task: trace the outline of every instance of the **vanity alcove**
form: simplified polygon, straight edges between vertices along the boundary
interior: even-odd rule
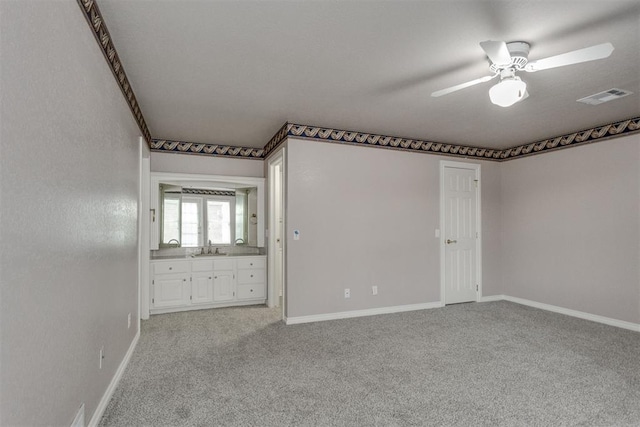
[[[264,248],[264,219],[265,215],[264,198],[264,178],[168,173],[150,173],[150,225],[149,314],[156,314],[189,310],[245,305],[264,304],[267,298],[266,259]]]

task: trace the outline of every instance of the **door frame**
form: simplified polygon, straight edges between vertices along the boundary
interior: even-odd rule
[[[286,321],[286,223],[286,203],[285,199],[286,191],[286,165],[285,146],[267,160],[267,176],[269,196],[268,205],[269,218],[268,229],[268,294],[267,303],[268,307],[275,307],[279,296],[275,295],[276,285],[276,256],[277,248],[275,236],[276,230],[275,199],[274,195],[276,191],[276,180],[274,176],[274,170],[278,164],[281,169],[280,193],[281,206],[283,222],[282,225],[283,238],[282,245],[283,249],[282,266],[282,319]]]
[[[444,183],[444,176],[445,168],[454,168],[471,170],[475,171],[475,179],[477,183],[476,199],[476,228],[478,236],[476,240],[476,279],[477,283],[476,302],[481,300],[482,292],[482,227],[481,214],[482,210],[481,205],[481,165],[477,163],[470,163],[445,160],[440,160],[440,227],[439,231],[440,251],[440,292],[441,304],[445,306],[445,293],[446,287],[445,272],[446,268],[445,251],[445,203],[444,196],[445,192]]]
[[[150,202],[150,158],[146,147],[147,143],[143,137],[139,137],[139,186],[138,209],[138,317],[138,331],[140,326],[140,319],[148,319],[150,312],[150,295],[149,279],[150,271],[149,267],[150,253],[150,212],[149,208]]]

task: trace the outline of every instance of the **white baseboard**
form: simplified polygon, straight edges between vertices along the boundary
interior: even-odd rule
[[[579,318],[633,331],[640,332],[640,324],[620,320],[552,305],[516,297],[512,297],[507,295],[493,295],[480,297],[477,302],[487,302],[500,301],[504,300],[544,310]],[[321,321],[342,319],[375,315],[436,308],[445,306],[441,301],[436,302],[388,307],[332,313],[304,316],[284,318],[285,324],[289,325]]]
[[[506,295],[494,295],[496,296],[481,297],[478,302],[487,302],[504,300],[544,310],[579,318],[629,330],[640,332],[640,324],[620,320],[575,310],[525,299]]]
[[[477,302],[487,302],[500,301],[505,299],[505,296],[503,295],[493,295],[491,296],[484,296],[479,298]]]
[[[120,364],[116,372],[103,396],[87,426],[92,427],[98,426],[98,425],[111,398],[128,364],[140,337],[140,329],[139,328],[128,350]]]
[[[323,314],[303,316],[285,318],[285,323],[289,325],[314,322],[350,318],[360,317],[383,314],[387,314],[419,310],[437,308],[445,306],[442,302],[438,301],[437,302],[414,304],[398,306],[384,307],[369,309],[349,311]]]

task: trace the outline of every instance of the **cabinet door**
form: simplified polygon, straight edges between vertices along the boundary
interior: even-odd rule
[[[153,282],[153,295],[152,306],[155,308],[163,308],[183,306],[188,305],[190,301],[190,288],[187,276],[180,274],[168,274],[166,275],[155,275]]]
[[[214,287],[213,280],[213,272],[194,272],[192,275],[192,304],[204,304],[213,302],[213,291]]]
[[[235,297],[234,275],[233,271],[214,271],[213,282],[213,297],[216,302],[233,300]]]

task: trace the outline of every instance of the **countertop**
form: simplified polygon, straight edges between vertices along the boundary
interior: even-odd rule
[[[166,255],[154,256],[150,257],[150,261],[161,260],[188,260],[209,259],[235,257],[256,257],[267,256],[263,254],[207,254],[205,255],[196,255],[198,256],[186,255],[181,256],[179,255]]]

